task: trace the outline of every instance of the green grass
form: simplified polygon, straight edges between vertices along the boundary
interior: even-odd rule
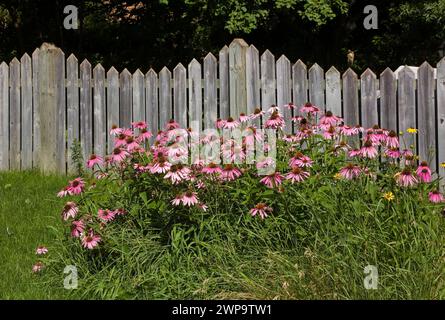
[[[36,172],[0,172],[0,295],[0,299],[55,299],[64,297],[64,290],[62,284],[58,287],[44,286],[40,275],[36,275],[31,272],[32,266],[37,260],[34,249],[39,245],[49,245],[54,238],[54,233],[49,226],[58,226],[62,227],[58,213],[63,205],[64,199],[58,199],[55,195],[66,183],[67,178],[58,176],[43,176]]]

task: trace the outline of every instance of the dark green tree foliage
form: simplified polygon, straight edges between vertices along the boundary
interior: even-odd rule
[[[113,65],[120,69],[126,67],[133,71],[137,68],[147,69],[153,66],[157,71],[163,66],[174,67],[178,62],[187,63],[193,58],[201,58],[209,51],[216,52],[235,37],[242,37],[261,51],[268,48],[277,56],[285,53],[293,62],[300,58],[308,63],[317,62],[324,67],[334,65],[342,69],[347,67],[346,53],[351,49],[355,54],[354,67],[358,72],[369,66],[380,72],[387,66],[395,68],[402,64],[418,65],[425,60],[435,63],[444,53],[445,41],[445,0],[366,0],[225,0],[163,0],[141,1],[104,0],[99,1],[59,0],[54,1],[36,0],[3,0],[0,4],[0,59],[8,61],[13,57],[33,50],[45,41],[53,42],[67,53],[75,53],[79,59],[87,58],[93,63],[101,62],[107,67]],[[79,30],[65,30],[63,26],[63,8],[71,3],[79,8]],[[378,8],[379,22],[377,30],[367,30],[363,27],[364,7],[371,4]]]

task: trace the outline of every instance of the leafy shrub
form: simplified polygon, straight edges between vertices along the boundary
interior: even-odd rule
[[[71,197],[61,213],[67,230],[46,256],[48,281],[60,281],[64,265],[75,265],[79,271],[79,289],[72,294],[86,298],[387,298],[444,298],[442,271],[444,267],[443,196],[438,190],[440,184],[424,161],[419,162],[413,144],[417,130],[411,129],[400,138],[395,132],[377,127],[367,129],[345,125],[341,118],[308,103],[298,110],[291,104],[283,106],[303,115],[284,120],[278,107],[272,106],[268,112],[257,110],[251,115],[240,114],[239,119],[216,120],[216,130],[199,134],[193,129],[181,130],[173,119],[153,138],[144,122],[134,122],[131,129],[113,127],[111,134],[115,135],[115,150],[104,159],[93,154],[87,163],[91,173],[71,181],[58,195]],[[363,285],[364,268],[374,264],[379,270],[379,290],[366,290]],[[231,163],[217,163],[221,158]],[[268,131],[259,130],[260,123]]]

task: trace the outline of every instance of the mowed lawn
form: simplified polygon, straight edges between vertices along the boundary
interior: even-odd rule
[[[62,227],[59,214],[65,200],[57,198],[56,193],[67,183],[67,177],[57,176],[44,176],[37,172],[31,171],[29,172],[0,172],[0,299],[59,299],[64,297],[64,292],[62,280],[64,275],[61,273],[60,287],[50,287],[44,284],[40,276],[32,273],[32,267],[38,258],[35,253],[36,247],[41,244],[45,245],[50,244],[55,234],[54,227],[58,228]]]

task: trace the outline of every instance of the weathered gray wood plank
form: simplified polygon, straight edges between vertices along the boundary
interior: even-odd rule
[[[309,69],[309,96],[310,102],[318,107],[322,110],[325,110],[325,96],[324,91],[325,87],[324,72],[322,68],[316,63]]]
[[[342,112],[341,101],[341,75],[339,71],[335,67],[331,67],[325,74],[326,82],[326,110],[329,111],[338,116],[343,116]]]
[[[193,59],[188,66],[189,82],[189,125],[195,132],[200,132],[202,128],[202,98],[201,75],[201,66],[197,60]]]
[[[361,76],[360,80],[361,86],[361,91],[360,89],[361,97],[361,122],[364,128],[370,128],[378,124],[377,94],[377,80],[376,76],[374,72],[368,68]]]
[[[88,160],[93,151],[93,116],[92,107],[91,74],[91,65],[89,61],[85,60],[80,64],[80,76],[81,84],[80,91],[80,140],[82,148],[82,154],[85,162]]]
[[[343,75],[342,79],[343,83],[343,115],[345,124],[351,126],[355,126],[359,124],[360,118],[359,120],[358,97],[358,80],[357,75],[352,69],[348,69]]]
[[[93,141],[93,153],[99,156],[104,157],[106,152],[106,137],[107,135],[106,130],[107,130],[106,123],[106,107],[105,84],[105,70],[101,64],[97,64],[93,70],[94,93],[93,98],[94,105],[93,110],[93,124],[94,128]]]
[[[0,65],[0,170],[9,170],[9,69],[8,65],[3,61]]]
[[[76,168],[72,160],[72,147],[75,141],[80,141],[79,118],[79,81],[78,60],[72,53],[67,60],[67,129],[67,140],[68,168],[68,173],[75,173]]]
[[[21,72],[21,145],[21,169],[24,170],[32,168],[32,136],[33,132],[32,119],[33,110],[32,107],[32,71],[31,58],[28,54],[24,54],[20,60]]]
[[[418,136],[419,142],[419,155],[421,161],[428,161],[432,170],[436,171],[437,167],[436,158],[436,135],[435,128],[436,124],[435,99],[434,90],[435,92],[434,71],[431,65],[426,62],[419,67],[418,72],[418,128],[419,132]]]
[[[397,121],[397,83],[394,74],[391,69],[387,68],[380,74],[380,114],[381,122],[380,126],[383,128],[397,132],[398,132]]]
[[[39,78],[39,48],[36,48],[32,54],[32,75],[33,97],[33,137],[32,141],[33,145],[33,168],[39,168],[39,159],[40,133],[39,102],[39,98],[40,84],[38,80]]]
[[[119,126],[120,121],[119,120],[119,74],[117,70],[113,67],[109,69],[106,75],[108,84],[107,93],[107,147],[108,154],[112,152],[114,145],[114,138],[109,134],[113,126]]]
[[[445,58],[442,58],[437,65],[437,102],[438,116],[437,120],[438,134],[438,163],[439,161],[438,171],[439,175],[443,178],[440,185],[445,186]]]
[[[249,114],[253,113],[256,108],[261,108],[260,103],[260,89],[261,85],[260,78],[260,70],[259,53],[257,49],[251,44],[247,50],[246,61],[246,65],[247,103],[247,113]]]
[[[230,111],[230,116],[237,118],[240,113],[247,113],[246,103],[247,104],[246,75],[246,54],[248,46],[246,42],[242,39],[236,37],[229,46],[229,79]]]
[[[215,122],[218,116],[217,113],[217,59],[213,54],[209,53],[204,59],[204,129],[213,128],[215,127]]]
[[[65,61],[66,63],[65,55],[61,49],[59,49],[55,67],[56,79],[56,103],[57,107],[56,120],[56,136],[58,137],[56,141],[56,147],[57,155],[56,159],[57,171],[60,173],[65,174],[67,169],[66,148],[66,84],[66,80],[65,73],[66,75],[66,70]]]
[[[147,73],[145,78],[146,80],[146,118],[148,129],[152,132],[154,137],[150,140],[153,141],[155,136],[156,136],[159,129],[158,101],[158,81],[156,72],[151,68]]]
[[[306,65],[299,59],[292,67],[293,91],[293,102],[296,106],[298,110],[294,110],[294,115],[302,114],[299,112],[301,106],[308,102],[308,88],[307,69]]]
[[[133,104],[132,117],[132,121],[145,121],[145,98],[144,79],[144,75],[138,68],[132,76],[132,100]]]
[[[228,119],[230,110],[229,87],[229,49],[226,45],[219,51],[219,108],[219,112],[218,116],[223,119]]]
[[[125,68],[120,74],[119,82],[120,86],[120,99],[119,112],[120,110],[119,116],[120,126],[127,128],[131,126],[132,116],[132,76],[130,72]]]
[[[187,92],[186,85],[187,87],[186,78],[186,68],[180,63],[173,69],[173,94],[174,92],[173,101],[174,117],[176,121],[180,124],[181,128],[187,128]]]
[[[159,124],[160,128],[164,128],[169,120],[172,119],[172,102],[171,73],[165,66],[159,74],[159,119],[160,123]]]
[[[285,126],[284,131],[287,133],[292,133],[292,123],[291,119],[293,115],[292,110],[283,106],[291,102],[292,99],[291,94],[291,65],[289,59],[283,55],[277,60],[276,66],[277,78],[277,104],[279,108],[284,116],[285,120]]]
[[[276,73],[275,68],[275,59],[273,54],[267,49],[261,56],[261,92],[262,106],[262,110],[267,111],[271,106],[276,104],[275,78]]]
[[[10,138],[9,144],[10,166],[10,170],[20,170],[20,155],[21,141],[20,143],[21,135],[21,113],[20,90],[20,62],[15,57],[10,63],[9,69],[10,71],[10,113],[9,117],[10,123],[9,122]]]
[[[399,130],[405,132],[409,128],[416,128],[416,81],[414,72],[408,67],[404,67],[398,74],[398,126]],[[408,144],[413,142],[406,139]],[[415,138],[414,143],[416,144]]]

